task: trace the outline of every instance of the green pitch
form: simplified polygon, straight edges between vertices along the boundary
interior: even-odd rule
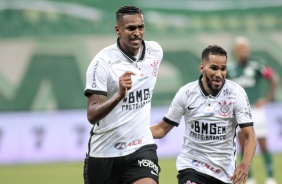
[[[51,164],[29,165],[22,165],[4,166],[0,166],[0,183],[7,184],[14,184],[18,183],[25,184],[83,184],[83,178],[82,176],[83,172],[83,166],[82,162],[80,163],[61,163]],[[175,164],[175,159],[161,159],[159,163],[161,167],[160,180],[160,184],[177,184]],[[260,155],[256,155],[253,162],[253,172],[258,184],[264,184],[265,175],[264,171],[264,167],[262,159]],[[274,155],[275,174],[278,184],[282,184],[282,175],[280,174],[282,170],[282,154]]]

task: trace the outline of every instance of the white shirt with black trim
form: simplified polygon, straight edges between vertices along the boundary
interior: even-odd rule
[[[215,96],[208,95],[204,89],[200,78],[199,80],[189,83],[180,88],[173,100],[167,113],[163,119],[168,123],[178,126],[183,115],[184,117],[185,126],[184,141],[181,151],[177,158],[177,171],[191,168],[209,175],[227,183],[231,183],[230,177],[233,175],[236,164],[236,143],[237,127],[252,126],[253,124],[252,116],[249,101],[244,89],[237,84],[229,80],[225,80],[223,86],[217,95]],[[234,123],[234,119],[236,119],[238,123]]]
[[[107,47],[100,51],[93,59],[88,68],[86,75],[86,85],[84,94],[88,96],[92,94],[98,94],[105,95],[109,99],[118,92],[119,84],[119,78],[125,71],[131,71],[136,74],[132,76],[132,88],[127,93],[126,97],[104,118],[95,125],[91,131],[90,145],[90,156],[95,157],[117,157],[127,155],[135,151],[142,146],[150,144],[155,144],[150,129],[150,120],[151,102],[159,68],[161,62],[163,57],[163,51],[161,47],[157,42],[151,41],[142,41],[141,54],[139,60],[136,59],[125,54],[117,41],[117,43]]]

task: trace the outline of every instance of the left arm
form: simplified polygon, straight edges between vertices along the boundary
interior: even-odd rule
[[[154,139],[159,139],[164,137],[174,126],[165,122],[164,120],[161,120],[159,123],[152,126],[150,128]]]
[[[251,164],[256,148],[256,140],[255,133],[252,125],[247,127],[243,127],[242,126],[241,131],[244,137],[244,152],[243,159],[239,165],[237,166],[233,175],[231,178],[232,181],[233,179],[233,184],[240,184],[241,182],[245,183],[248,177],[249,169],[250,171]]]
[[[278,88],[279,82],[279,77],[271,68],[267,68],[263,74],[264,78],[265,77],[269,84],[269,86],[266,97],[261,99],[259,99],[255,102],[255,106],[258,107],[263,107],[261,106],[265,105],[270,102],[274,99],[275,93]],[[267,74],[270,73],[272,74]],[[270,72],[267,72],[268,71]]]

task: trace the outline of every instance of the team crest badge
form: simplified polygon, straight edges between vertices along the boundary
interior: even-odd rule
[[[218,102],[218,103],[220,107],[218,111],[218,112],[221,116],[225,117],[230,115],[232,111],[232,102],[229,100],[230,101],[224,100],[220,102]]]
[[[153,68],[153,72],[152,73],[155,78],[157,76],[158,68],[158,64],[159,62],[158,61],[154,61],[151,65]]]

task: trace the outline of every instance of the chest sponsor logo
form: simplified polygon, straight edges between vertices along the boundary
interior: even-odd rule
[[[108,61],[108,63],[112,68],[113,65],[121,63],[121,60],[117,60],[119,61]]]
[[[223,90],[223,92],[224,96],[237,95],[235,94],[229,89],[227,89]]]
[[[140,75],[142,78],[136,80],[140,82],[141,81],[145,80],[149,78],[148,76],[143,77],[144,75],[145,74],[140,74]]]
[[[218,111],[218,115],[219,114],[224,117],[225,117],[229,116],[232,112],[232,101],[228,100],[224,100],[220,102],[218,102],[218,104],[220,107]]]
[[[192,160],[192,162],[191,162],[194,166],[199,167],[205,168],[210,170],[213,171],[213,172],[218,174],[219,173],[222,171],[221,169],[217,168],[205,163],[201,162],[197,160]]]
[[[158,49],[148,48],[147,51],[150,55],[152,52],[160,52],[160,50]]]
[[[202,140],[222,140],[226,139],[226,135],[227,133],[226,131],[227,127],[225,126],[219,126],[215,123],[208,123],[196,121],[195,122],[191,124],[191,129],[190,136],[197,139]]]
[[[129,92],[128,95],[123,100],[122,111],[127,110],[131,110],[140,109],[144,107],[145,105],[150,103],[151,101],[151,94],[149,89],[142,89],[144,90],[140,90]]]
[[[124,142],[119,142],[114,145],[115,148],[119,150],[120,150],[130,147],[142,144],[142,139],[139,139],[128,143]]]

